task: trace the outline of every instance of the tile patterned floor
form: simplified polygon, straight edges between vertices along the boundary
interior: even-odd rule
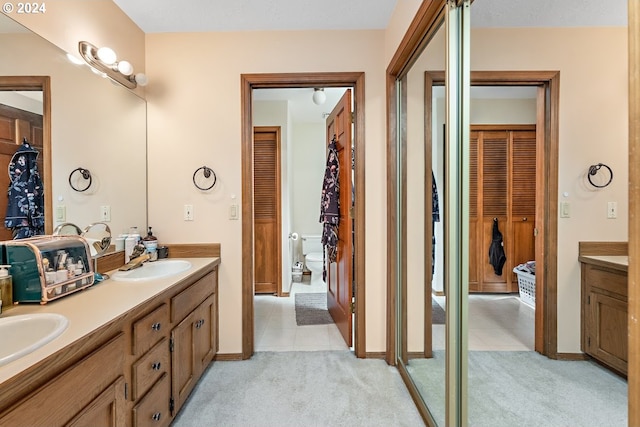
[[[338,330],[335,324],[319,325],[297,326],[295,319],[294,297],[295,293],[308,292],[326,292],[326,284],[322,282],[315,284],[310,284],[308,275],[303,277],[303,281],[294,283],[289,297],[276,297],[272,295],[255,295],[254,300],[255,351],[310,351],[333,350],[347,350],[348,348]]]
[[[302,282],[294,283],[290,297],[277,297],[270,295],[258,295],[254,297],[255,351],[299,351],[344,350],[348,348],[334,324],[327,325],[297,326],[295,319],[294,294],[300,292],[326,292],[326,285],[322,282],[318,284],[309,284],[309,276],[304,276]],[[534,351],[534,309],[520,302],[516,294],[474,294],[469,296],[469,350],[519,351]],[[445,325],[434,325],[433,334],[434,349],[444,349]],[[439,304],[445,306],[445,297],[435,297]]]

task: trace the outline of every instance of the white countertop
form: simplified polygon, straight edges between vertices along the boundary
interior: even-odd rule
[[[578,261],[607,267],[620,268],[626,271],[628,267],[628,255],[620,255],[616,256],[612,255],[580,255]]]
[[[8,310],[4,310],[0,318],[23,314],[40,313],[57,313],[66,316],[69,322],[67,329],[57,338],[31,353],[0,367],[0,384],[58,351],[140,305],[166,290],[181,280],[218,261],[219,258],[181,258],[191,262],[191,268],[183,272],[162,278],[145,282],[133,282],[115,281],[110,279],[63,298],[50,302],[45,305],[35,304],[19,304]]]

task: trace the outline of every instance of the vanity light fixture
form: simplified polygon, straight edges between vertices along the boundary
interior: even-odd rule
[[[110,78],[114,81],[128,88],[133,89],[138,85],[145,86],[148,81],[147,77],[142,73],[134,74],[133,66],[127,61],[118,61],[116,53],[111,48],[105,47],[98,48],[90,43],[85,41],[79,41],[79,51],[82,57],[93,70]]]
[[[323,105],[326,100],[326,95],[324,91],[324,88],[314,88],[314,92],[312,98],[313,102],[317,105]]]

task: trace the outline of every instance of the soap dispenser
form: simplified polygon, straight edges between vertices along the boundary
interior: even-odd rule
[[[152,227],[148,227],[148,234],[141,240],[146,249],[150,257],[149,261],[155,261],[158,259],[157,248],[157,239],[152,233]]]
[[[0,314],[3,306],[7,310],[13,306],[13,296],[12,277],[9,273],[7,269],[11,265],[0,265]]]

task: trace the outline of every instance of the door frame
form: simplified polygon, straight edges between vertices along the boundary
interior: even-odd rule
[[[42,91],[43,99],[43,111],[42,115],[43,119],[43,151],[41,154],[43,157],[43,171],[41,171],[41,175],[46,188],[44,194],[45,230],[45,234],[52,234],[53,230],[53,198],[51,188],[53,187],[52,174],[52,159],[51,132],[51,80],[50,76],[0,76],[0,91],[7,90]]]
[[[354,119],[355,129],[354,134],[355,156],[355,201],[354,205],[355,235],[355,274],[354,279],[356,284],[355,313],[355,333],[354,348],[356,357],[362,358],[366,357],[365,306],[365,151],[364,143],[365,105],[365,72],[327,72],[323,73],[285,73],[241,74],[241,127],[242,149],[241,157],[242,183],[242,359],[249,359],[254,351],[254,299],[253,280],[254,272],[253,186],[252,172],[253,168],[253,138],[252,89],[286,88],[347,87],[352,87],[354,99]]]
[[[553,359],[576,359],[575,355],[565,355],[557,353],[557,212],[558,182],[559,82],[560,72],[553,71],[471,71],[471,86],[537,86],[536,107],[536,204],[535,226],[538,232],[535,238],[535,258],[538,273],[536,277],[535,350],[540,353]],[[425,76],[425,94],[432,94],[432,87],[445,84],[445,71],[426,71]],[[426,96],[425,113],[430,118],[432,106],[430,96]],[[431,130],[427,127],[426,132],[430,141]]]

